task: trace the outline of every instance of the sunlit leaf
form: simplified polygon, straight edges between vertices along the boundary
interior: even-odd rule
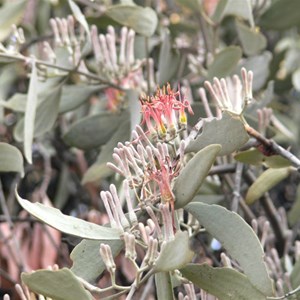
[[[28,286],[31,291],[44,296],[49,297],[54,300],[72,300],[76,299],[85,300],[89,300],[93,299],[92,295],[86,290],[85,290],[80,282],[69,269],[65,268],[56,271],[48,270],[41,270],[35,271],[31,273],[22,273],[21,277],[23,282]]]
[[[119,240],[99,240],[101,241],[87,240],[85,239],[78,244],[72,251],[70,256],[73,262],[71,270],[75,275],[79,276],[87,281],[91,283],[95,283],[97,279],[102,273],[106,268],[99,251],[101,243],[107,244],[110,246],[113,256],[114,257],[118,255],[124,246],[123,241]]]
[[[49,206],[46,206],[40,203],[32,203],[27,200],[21,198],[16,191],[16,196],[19,203],[24,209],[37,218],[50,226],[67,234],[83,238],[95,240],[118,240],[121,233],[120,234],[119,230],[94,224],[77,218],[62,214],[60,210]]]
[[[289,210],[288,215],[288,220],[290,225],[293,226],[298,222],[300,221],[300,185],[298,185],[296,193],[296,195],[292,208]]]
[[[214,119],[204,119],[202,131],[195,139],[190,141],[186,148],[186,152],[196,152],[211,144],[220,144],[222,148],[218,155],[225,155],[230,154],[235,151],[239,149],[249,138],[247,134],[243,124],[238,118],[234,117],[229,114],[225,112],[222,117],[222,119],[212,118]]]
[[[192,200],[198,191],[203,181],[206,177],[218,154],[221,150],[221,146],[212,144],[208,146],[196,153],[196,154],[187,164],[180,173],[175,182],[173,190],[175,197],[175,207],[180,208],[184,206]]]
[[[157,299],[172,300],[176,299],[175,298],[173,290],[172,282],[171,277],[169,272],[160,272],[155,274],[155,284],[157,296]]]
[[[286,178],[287,178],[293,169],[291,167],[288,167],[284,168],[279,168],[273,169],[271,168],[263,172],[248,189],[245,199],[247,204],[251,204],[253,203],[261,197],[264,193],[268,191],[273,187]]]
[[[298,69],[294,72],[293,71],[292,78],[292,82],[294,86],[297,91],[300,91],[300,68]]]
[[[14,1],[5,1],[3,6],[1,7],[0,12],[0,41],[2,41],[8,37],[12,30],[12,25],[19,25],[22,20],[23,16],[25,12],[26,4],[29,2],[25,0],[16,0]]]
[[[230,75],[235,69],[242,55],[242,52],[240,48],[236,46],[229,46],[218,53],[215,57],[212,63],[209,65],[208,70],[208,79],[212,79],[215,77],[221,78]]]
[[[25,157],[30,164],[32,163],[32,145],[34,134],[34,127],[36,112],[38,98],[37,95],[37,82],[38,84],[37,70],[35,60],[32,60],[32,71],[29,84],[28,95],[26,104],[24,124],[24,153]]]
[[[24,173],[23,162],[23,157],[20,151],[15,147],[6,143],[4,143],[0,142],[0,172],[19,172],[23,177]]]
[[[231,268],[214,268],[206,264],[190,264],[179,270],[186,278],[202,289],[215,296],[219,299],[226,300],[233,300],[237,299],[250,300],[265,300],[266,298],[263,294],[254,287],[249,280],[245,275]]]
[[[71,126],[64,136],[64,140],[70,145],[82,149],[89,149],[97,147],[103,145],[108,142],[112,135],[116,130],[119,126],[121,122],[129,118],[128,112],[118,113],[103,112],[98,114],[86,117],[78,121]]]
[[[181,232],[183,231],[178,231],[175,236],[174,240],[169,241],[165,243],[155,263],[154,268],[155,272],[162,272],[171,271],[182,267],[189,262],[190,262],[194,254],[189,247],[189,237],[187,231]]]
[[[188,212],[192,214],[207,231],[223,245],[229,255],[234,259],[236,259],[251,283],[255,287],[266,296],[271,296],[273,293],[272,282],[269,276],[265,263],[263,259],[264,255],[263,249],[257,236],[253,230],[238,214],[234,213],[219,205],[210,205],[202,203],[192,203],[194,202],[188,204],[185,208]]]
[[[157,16],[154,10],[149,7],[143,7],[135,5],[126,5],[118,4],[120,5],[115,5],[108,8],[105,13],[107,15],[115,21],[125,26],[132,28],[136,32],[142,35],[149,37],[153,35],[157,26],[158,20]]]

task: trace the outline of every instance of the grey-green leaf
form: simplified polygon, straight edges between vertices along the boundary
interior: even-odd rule
[[[243,274],[231,268],[214,268],[206,264],[190,264],[180,270],[180,271],[184,277],[191,281],[196,285],[202,289],[215,296],[219,299],[226,300],[266,300],[266,297],[252,285],[248,278]]]
[[[187,164],[182,170],[176,180],[174,184],[173,190],[175,197],[175,208],[179,208],[183,207],[187,204],[193,199],[200,187],[203,181],[206,177],[209,171],[222,147],[218,145],[213,144],[208,146],[196,153],[196,154]]]
[[[288,177],[291,172],[294,169],[290,167],[286,167],[284,168],[268,169],[261,174],[250,187],[247,192],[245,199],[247,204],[251,204],[253,203],[261,197],[266,192],[276,185],[281,181]]]
[[[118,142],[123,142],[128,141],[130,137],[129,128],[130,127],[129,120],[125,120],[124,122],[120,123],[119,127],[108,142],[103,146],[99,155],[96,162],[88,169],[84,175],[82,180],[82,184],[89,182],[95,182],[106,176],[111,175],[112,171],[106,164],[113,159],[112,158],[113,149],[117,146]]]
[[[159,58],[158,71],[158,83],[159,85],[163,85],[167,83],[172,77],[175,73],[179,65],[179,53],[176,53],[173,49],[172,51],[170,36],[169,32],[166,30],[164,33],[164,38],[162,44],[160,48]]]
[[[254,27],[254,21],[252,11],[251,0],[238,1],[236,0],[220,0],[218,4],[217,8],[212,18],[214,22],[220,23],[226,16],[232,15],[237,17],[242,18],[249,22],[251,27]]]
[[[100,255],[99,251],[101,243],[104,243],[109,245],[111,249],[113,256],[114,257],[118,255],[124,246],[123,241],[119,240],[104,240],[96,241],[83,239],[73,250],[70,256],[73,262],[71,270],[74,274],[80,277],[93,284],[94,284],[99,277],[106,268],[106,267]]]
[[[192,203],[194,202],[188,204],[185,208],[188,212],[192,214],[207,231],[220,242],[227,251],[228,254],[234,259],[236,259],[251,283],[255,287],[266,296],[273,296],[273,291],[272,282],[268,274],[265,262],[263,261],[264,252],[259,240],[252,228],[237,214],[228,210],[222,206],[216,205],[210,205],[202,203]]]
[[[37,86],[38,82],[37,71],[35,60],[32,60],[32,71],[29,84],[28,95],[26,105],[24,121],[24,153],[25,157],[30,164],[32,163],[32,145],[34,133],[34,126],[38,99],[37,94]]]
[[[265,29],[284,30],[289,28],[300,24],[299,14],[300,8],[300,1],[296,0],[280,0],[276,1],[272,1],[272,5],[269,8],[261,17],[259,25]]]
[[[225,77],[231,74],[235,69],[238,63],[242,56],[242,52],[240,48],[241,47],[233,46],[229,46],[218,53],[215,57],[212,63],[209,65],[208,70],[208,79],[212,80],[215,76],[220,78]]]
[[[3,6],[1,7],[0,12],[0,40],[1,42],[8,37],[12,30],[12,25],[18,25],[22,21],[23,15],[24,15],[27,2],[26,0],[18,0],[14,1],[5,1]]]
[[[32,215],[50,226],[67,234],[87,239],[98,240],[118,240],[121,233],[119,230],[113,228],[101,226],[76,218],[66,215],[62,214],[60,210],[49,206],[46,206],[40,203],[32,203],[27,200],[21,198],[16,191],[16,196],[19,203],[22,207]]]
[[[23,162],[23,157],[20,151],[15,147],[6,143],[4,143],[0,142],[0,172],[19,172],[23,177],[24,173]]]
[[[118,113],[103,112],[98,114],[86,117],[78,121],[71,126],[64,136],[64,140],[71,146],[86,150],[100,146],[105,144],[110,139],[112,135],[116,130],[121,122],[129,118],[128,112]]]
[[[241,42],[243,49],[244,53],[250,56],[253,55],[257,54],[261,51],[266,48],[267,42],[265,37],[259,32],[255,29],[254,28],[250,28],[241,22],[240,21],[236,21],[236,26],[239,38]]]
[[[292,81],[293,85],[297,91],[300,91],[300,68],[298,68],[292,75]]]
[[[157,296],[157,300],[173,300],[175,299],[173,289],[171,277],[169,272],[160,272],[155,274],[155,284]]]
[[[105,88],[105,85],[64,85],[62,89],[62,93],[61,100],[59,106],[59,113],[64,113],[72,110],[76,108],[88,100],[89,97],[94,93],[99,91],[104,88]]]
[[[58,86],[54,87],[49,91],[41,93],[39,96],[38,103],[36,111],[36,116],[34,122],[34,129],[33,136],[36,137],[40,136],[45,133],[49,131],[53,126],[57,118],[58,113],[59,109],[59,104],[60,100],[62,87],[60,83]],[[21,141],[25,138],[23,134],[25,129],[25,123],[24,123],[26,119],[20,119],[17,125],[14,129],[14,135],[17,141]]]
[[[158,20],[157,16],[154,10],[149,7],[143,7],[135,5],[125,5],[119,4],[121,5],[115,5],[108,8],[105,13],[111,18],[115,21],[125,26],[132,28],[136,32],[147,37],[152,36],[157,26]]]
[[[23,282],[28,286],[31,291],[42,295],[50,298],[54,300],[92,300],[93,298],[91,294],[86,290],[85,290],[80,282],[69,269],[65,268],[56,271],[48,270],[41,270],[35,271],[31,273],[22,273],[21,277]]]
[[[225,112],[224,111],[222,119],[212,118],[214,119],[204,119],[203,128],[201,134],[196,137],[195,139],[190,141],[186,148],[186,152],[196,152],[211,144],[220,144],[222,148],[218,155],[225,155],[230,154],[235,151],[239,149],[249,138],[247,133],[241,120]]]
[[[165,243],[155,263],[154,270],[156,272],[163,272],[172,271],[176,269],[180,268],[190,262],[194,254],[189,247],[189,237],[187,231],[181,232],[183,231],[178,231],[175,236],[174,240],[169,241]]]

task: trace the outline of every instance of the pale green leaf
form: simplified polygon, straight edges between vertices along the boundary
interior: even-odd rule
[[[163,85],[167,83],[172,77],[175,73],[179,66],[179,53],[177,53],[172,49],[170,37],[170,33],[166,30],[165,32],[164,30],[164,36],[162,44],[160,48],[159,58],[158,63],[158,83],[159,85]]]
[[[16,0],[14,1],[5,1],[3,6],[1,7],[0,12],[0,40],[1,42],[8,37],[12,30],[12,25],[18,25],[21,23],[23,16],[25,12],[26,4],[29,2],[25,0]]]
[[[103,240],[97,241],[84,239],[74,248],[70,255],[73,262],[71,269],[72,272],[76,275],[93,284],[94,284],[102,273],[106,268],[106,266],[101,258],[99,250],[102,243],[109,245],[111,249],[113,257],[117,256],[120,252],[124,246],[123,240]]]
[[[243,22],[236,21],[236,26],[239,38],[241,42],[243,49],[244,53],[250,56],[253,55],[257,54],[261,51],[266,48],[267,42],[265,37],[258,31],[255,28],[251,28],[242,23]]]
[[[27,200],[21,198],[16,191],[16,196],[19,203],[22,207],[32,215],[50,226],[67,234],[87,239],[98,240],[118,240],[121,233],[119,230],[113,228],[101,226],[96,224],[85,221],[77,218],[62,214],[61,211],[55,208],[38,203],[32,203]]]
[[[229,46],[218,53],[215,57],[213,61],[208,67],[208,79],[212,79],[215,77],[221,78],[230,75],[235,69],[238,63],[242,56],[242,52],[240,48],[241,47],[233,46]]]
[[[292,288],[295,289],[300,286],[300,260],[297,260],[294,265],[291,273],[289,277],[291,282]],[[298,298],[296,299],[299,299],[299,295]]]
[[[0,172],[19,172],[23,177],[24,173],[23,162],[23,157],[20,151],[15,147],[6,143],[4,143],[0,142]]]
[[[249,138],[247,134],[243,124],[241,120],[225,112],[224,111],[222,119],[212,118],[214,119],[204,119],[202,131],[195,139],[190,141],[186,148],[186,152],[196,152],[211,144],[220,144],[222,148],[218,155],[225,155],[230,154],[235,151],[239,149],[242,145],[246,143]]]
[[[265,263],[263,259],[264,255],[263,249],[257,236],[253,230],[238,214],[234,213],[219,205],[210,205],[202,203],[192,203],[194,202],[188,204],[185,208],[188,212],[192,214],[207,231],[222,244],[231,258],[237,260],[239,264],[253,286],[254,286],[265,295],[269,296],[273,295],[273,291],[272,282],[269,276]]]
[[[264,193],[268,191],[280,182],[289,176],[289,175],[293,169],[291,167],[287,167],[285,168],[281,168],[271,169],[271,168],[263,172],[248,189],[245,199],[246,203],[250,205],[260,198],[260,197],[264,195]]]
[[[112,135],[117,129],[120,123],[129,118],[128,112],[117,113],[105,112],[101,112],[101,113],[94,115],[86,117],[80,120],[73,124],[65,134],[64,137],[65,142],[70,145],[82,149],[89,149],[97,147],[103,145],[108,142]]]
[[[141,107],[139,99],[139,94],[140,94],[139,90],[136,89],[126,90],[126,97],[128,100],[128,104],[130,115],[130,132],[132,132],[136,127],[136,125],[140,124],[141,118]]]
[[[82,184],[89,182],[97,182],[102,178],[112,174],[113,171],[107,167],[106,163],[112,161],[112,157],[113,149],[117,146],[118,142],[124,143],[124,142],[129,140],[130,136],[129,131],[129,120],[124,120],[126,121],[122,122],[109,141],[103,146],[99,155],[96,162],[88,169],[84,175],[82,180]]]
[[[85,290],[80,282],[68,268],[64,268],[56,271],[48,270],[41,270],[35,271],[31,273],[22,273],[21,278],[24,283],[29,287],[30,291],[34,292],[50,298],[54,300],[92,300],[93,298],[91,294],[86,290]]]
[[[115,5],[110,7],[106,10],[105,14],[111,18],[115,21],[125,26],[132,28],[136,32],[147,37],[149,37],[153,35],[157,26],[158,20],[157,16],[154,10],[149,7],[143,7],[135,5],[125,5],[119,4],[121,5]]]
[[[259,25],[265,29],[284,30],[289,28],[300,24],[299,14],[300,8],[300,0],[277,0],[279,1],[274,1],[267,11],[261,16]]]
[[[90,39],[90,32],[88,24],[84,15],[81,11],[78,5],[72,0],[68,0],[69,5],[75,18],[80,24],[84,29],[87,35],[88,39]]]
[[[157,296],[157,300],[174,300],[175,298],[173,290],[172,282],[171,277],[169,272],[160,272],[155,274],[155,284]]]
[[[55,87],[54,87],[49,91],[39,94],[39,97],[36,112],[36,116],[34,122],[34,128],[33,137],[37,137],[42,135],[50,130],[53,126],[57,118],[59,110],[59,104],[61,96],[62,85],[61,84]],[[14,135],[17,141],[22,141],[24,138],[24,134],[23,136],[25,126],[24,119],[20,119],[17,125],[14,129]],[[17,97],[20,99],[17,101],[21,101],[21,97]]]
[[[266,297],[252,285],[248,278],[243,274],[231,268],[214,268],[206,264],[190,264],[180,270],[180,271],[184,277],[191,281],[196,285],[202,289],[222,300],[266,300]]]
[[[292,81],[293,85],[297,91],[300,91],[300,68],[296,70],[292,75]]]
[[[32,163],[32,145],[34,134],[34,126],[38,99],[37,94],[37,86],[38,82],[37,71],[35,60],[32,60],[32,72],[31,74],[26,105],[24,121],[24,153],[25,157],[30,164]]]
[[[175,197],[175,207],[180,208],[184,206],[192,200],[198,191],[202,183],[206,177],[218,154],[221,150],[222,146],[212,144],[199,151],[187,164],[182,170],[176,180],[174,186],[173,190]]]
[[[194,254],[189,247],[189,237],[187,231],[181,232],[183,231],[178,231],[175,235],[174,240],[169,241],[164,244],[160,253],[155,263],[154,268],[154,272],[165,272],[174,270],[182,267],[189,262],[190,262]]]

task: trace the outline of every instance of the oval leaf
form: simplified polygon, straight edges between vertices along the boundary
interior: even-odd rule
[[[268,191],[277,184],[284,179],[289,176],[289,175],[293,169],[291,167],[287,167],[285,168],[269,169],[263,172],[255,181],[249,188],[245,198],[247,204],[251,204],[260,198],[264,193]]]
[[[4,143],[0,142],[0,172],[19,172],[23,178],[24,173],[23,162],[23,157],[20,151],[15,147],[6,143]]]
[[[198,220],[201,225],[205,227],[207,231],[221,243],[231,257],[237,260],[245,274],[253,285],[266,296],[273,296],[273,291],[272,282],[269,277],[267,269],[263,259],[264,255],[263,249],[258,238],[251,227],[237,214],[228,210],[221,206],[215,205],[210,205],[202,203],[190,203],[184,208]]]
[[[212,79],[215,77],[225,77],[231,74],[235,69],[242,55],[242,52],[240,48],[236,46],[231,46],[224,49],[216,55],[211,65],[209,65],[208,70],[208,79]]]
[[[299,14],[300,8],[300,0],[279,0],[277,1],[272,1],[272,4],[266,12],[262,16],[260,20],[260,26],[265,29],[283,30],[300,24]]]
[[[70,256],[73,262],[71,270],[74,274],[93,284],[94,284],[99,277],[106,268],[106,266],[103,261],[100,255],[99,251],[101,243],[104,243],[109,245],[111,249],[113,257],[117,256],[120,252],[124,246],[123,241],[119,240],[99,240],[101,241],[88,240],[84,239],[73,249]]]
[[[86,290],[85,290],[80,282],[69,269],[65,268],[56,271],[48,270],[40,270],[30,273],[22,273],[21,277],[23,282],[28,286],[30,290],[38,294],[57,300],[73,300],[77,299],[84,300],[89,300],[93,299],[92,295]]]
[[[189,237],[187,231],[183,232],[179,230],[175,235],[174,240],[165,243],[155,263],[154,270],[156,272],[161,272],[172,271],[176,269],[180,268],[190,262],[194,254],[189,247]]]
[[[255,29],[252,29],[242,23],[238,21],[236,23],[237,32],[243,48],[244,53],[251,56],[257,54],[261,51],[266,48],[267,42],[265,37],[259,32]]]
[[[86,150],[97,147],[104,144],[109,141],[112,135],[117,129],[122,121],[129,118],[128,112],[125,112],[118,114],[107,112],[103,112],[98,114],[86,117],[78,121],[72,125],[68,131],[64,136],[64,140],[71,146]]]
[[[175,182],[173,190],[175,197],[175,208],[179,208],[183,207],[193,199],[207,175],[217,156],[221,149],[221,145],[209,145],[197,153],[187,164],[180,173]]]
[[[198,265],[200,264],[190,264],[179,271],[186,277],[186,278],[202,289],[215,296],[219,299],[226,300],[240,299],[247,300],[264,300],[267,298],[254,287],[246,276],[235,270],[231,268],[213,268],[206,264]]]
[[[119,4],[121,5],[115,5],[108,8],[105,13],[111,18],[115,21],[125,26],[132,28],[136,32],[140,34],[148,37],[152,36],[157,26],[158,20],[157,16],[154,10],[149,7],[143,7],[135,5],[125,5]]]
[[[204,119],[204,122],[201,134],[196,137],[195,139],[190,141],[186,148],[186,152],[196,152],[200,150],[208,145],[213,144],[220,144],[222,148],[218,155],[225,155],[230,154],[235,151],[239,149],[249,138],[247,133],[242,122],[237,118],[232,116],[224,111],[222,119],[213,118],[212,120]]]
[[[124,143],[126,141],[130,138],[130,124],[129,120],[125,120],[127,121],[121,123],[119,127],[108,142],[103,146],[99,155],[96,162],[88,169],[84,175],[82,180],[82,184],[90,182],[95,182],[99,180],[104,177],[111,175],[113,171],[105,164],[112,160],[112,155],[114,147],[120,142]]]
[[[32,203],[27,200],[21,198],[16,191],[16,196],[19,203],[24,209],[37,218],[52,227],[64,233],[83,238],[95,240],[118,240],[121,233],[119,230],[112,228],[98,225],[76,218],[66,215],[62,214],[60,210],[49,206],[46,206],[40,203]]]

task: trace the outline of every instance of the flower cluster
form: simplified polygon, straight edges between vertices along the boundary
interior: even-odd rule
[[[175,138],[178,131],[186,128],[187,122],[187,117],[185,112],[186,108],[191,115],[193,112],[189,101],[181,97],[180,91],[173,91],[168,83],[168,85],[162,89],[158,88],[156,94],[150,97],[140,97],[142,107],[143,121],[146,125],[152,137],[157,137],[162,140],[171,140]]]

